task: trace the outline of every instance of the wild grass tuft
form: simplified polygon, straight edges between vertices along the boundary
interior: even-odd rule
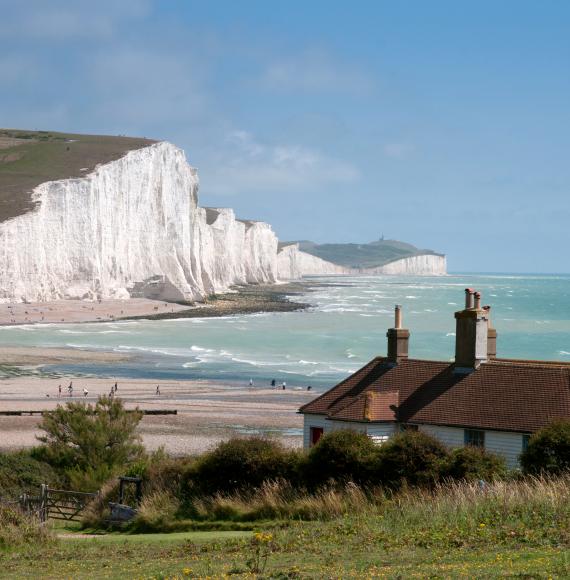
[[[0,505],[0,549],[11,548],[26,545],[37,546],[55,542],[55,537],[52,532],[50,527],[42,523],[36,518],[25,514],[15,507]]]

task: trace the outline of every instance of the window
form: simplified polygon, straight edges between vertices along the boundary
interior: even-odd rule
[[[407,423],[402,423],[400,424],[399,425],[399,430],[400,432],[411,431],[418,431],[418,425],[411,424]]]
[[[314,446],[319,440],[322,437],[324,430],[322,427],[310,427],[310,446]]]
[[[485,447],[485,432],[480,430],[465,429],[464,434],[464,444],[479,447]]]
[[[523,434],[522,437],[522,451],[524,452],[527,450],[530,438],[530,434]]]

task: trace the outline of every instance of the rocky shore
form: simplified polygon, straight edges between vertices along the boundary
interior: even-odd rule
[[[132,316],[123,318],[123,320],[131,320],[140,319],[155,320],[181,318],[213,317],[266,312],[291,312],[305,309],[311,306],[309,303],[299,302],[290,298],[306,294],[316,285],[303,282],[292,282],[287,284],[273,285],[253,285],[236,287],[234,291],[210,296],[201,304],[189,304],[187,309],[177,309],[173,311],[162,311],[144,316]]]
[[[136,320],[140,319],[155,320],[177,318],[213,317],[264,312],[289,312],[307,308],[311,305],[291,299],[311,291],[317,284],[305,282],[294,282],[286,284],[238,286],[230,292],[210,296],[202,303],[175,303],[139,298],[127,300],[106,300],[96,301],[66,300],[38,303],[0,303],[0,326],[9,326],[27,324],[81,323],[90,322],[110,322],[122,320]]]

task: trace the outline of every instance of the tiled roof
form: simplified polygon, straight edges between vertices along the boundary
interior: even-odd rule
[[[454,365],[445,362],[408,359],[395,366],[388,363],[387,359],[378,357],[330,390],[301,408],[299,412],[327,415],[329,419],[355,421],[392,421],[526,432],[533,432],[557,418],[570,418],[570,364],[553,362],[496,359],[483,364],[476,370],[468,374],[454,373]]]

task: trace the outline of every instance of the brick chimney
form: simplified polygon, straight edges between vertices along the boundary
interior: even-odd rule
[[[468,287],[465,291],[465,309],[455,313],[456,327],[455,371],[467,373],[477,369],[481,363],[488,361],[488,312],[481,307],[481,294]]]
[[[390,363],[397,364],[408,358],[408,354],[409,338],[410,334],[409,330],[402,328],[402,310],[400,305],[395,305],[395,321],[394,328],[389,328],[387,332],[388,346],[388,353],[387,357]]]
[[[496,358],[497,350],[497,331],[492,325],[490,314],[491,306],[488,305],[483,307],[487,314],[487,350],[488,358],[492,359]]]

